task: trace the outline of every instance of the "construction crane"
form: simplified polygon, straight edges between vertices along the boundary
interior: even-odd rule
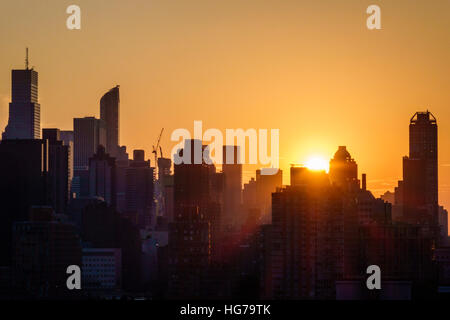
[[[158,176],[156,175],[158,166],[157,160],[158,158],[157,152],[158,154],[158,148],[160,148],[160,142],[162,134],[164,130],[164,128],[162,128],[157,141],[156,148],[154,145],[153,148],[152,154],[153,152],[155,159],[155,171],[156,179]]]

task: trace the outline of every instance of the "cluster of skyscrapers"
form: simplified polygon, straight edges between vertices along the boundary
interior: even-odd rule
[[[155,157],[157,163],[150,163],[143,150],[134,150],[132,160],[119,142],[120,88],[115,86],[100,98],[100,120],[94,117],[74,118],[72,131],[49,128],[40,129],[40,106],[38,102],[38,73],[27,65],[25,70],[12,70],[12,96],[8,124],[0,142],[0,298],[116,298],[123,297],[212,299],[229,298],[295,299],[403,299],[437,296],[450,285],[450,251],[447,232],[447,212],[438,203],[437,122],[430,112],[417,112],[410,121],[410,155],[403,159],[403,177],[395,191],[376,198],[366,187],[366,174],[359,177],[357,164],[345,147],[341,145],[331,160],[329,173],[293,165],[290,169],[290,185],[283,185],[281,169],[274,175],[264,175],[258,170],[253,178],[243,185],[241,164],[225,158],[232,153],[237,160],[241,151],[238,146],[224,146],[222,170],[209,163],[172,165],[170,158]],[[366,286],[366,270],[369,265],[378,265],[382,271],[382,290],[369,290]],[[82,290],[68,290],[66,267],[79,264],[82,271]],[[177,156],[181,156],[186,147],[193,149],[197,143],[206,149],[200,140],[187,140]]]

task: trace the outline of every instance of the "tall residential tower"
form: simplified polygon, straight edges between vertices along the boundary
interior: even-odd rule
[[[119,108],[120,104],[119,91],[119,85],[111,89],[105,94],[102,97],[100,101],[100,118],[105,122],[106,128],[106,144],[105,146],[107,154],[108,153],[115,158],[118,152],[119,142]]]

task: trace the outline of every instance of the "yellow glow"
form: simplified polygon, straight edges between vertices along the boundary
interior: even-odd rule
[[[310,170],[320,171],[324,170],[324,171],[328,172],[329,168],[329,164],[327,160],[324,158],[320,156],[315,156],[311,157],[306,161],[305,166]]]

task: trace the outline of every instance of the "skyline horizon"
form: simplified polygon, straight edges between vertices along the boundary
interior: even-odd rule
[[[206,126],[223,130],[227,128],[280,128],[280,168],[284,169],[283,180],[289,182],[288,170],[290,163],[305,162],[311,155],[330,159],[339,145],[346,145],[362,172],[367,173],[368,188],[377,196],[394,189],[402,174],[402,157],[408,154],[408,120],[415,111],[431,109],[439,121],[439,200],[446,207],[450,207],[450,150],[444,142],[450,140],[450,108],[449,79],[446,72],[450,67],[449,55],[450,21],[445,17],[450,8],[448,1],[438,0],[430,7],[426,1],[409,2],[405,0],[382,4],[382,30],[368,30],[366,26],[366,10],[371,1],[347,1],[343,3],[327,0],[317,3],[301,1],[287,1],[277,6],[271,0],[242,2],[213,3],[197,0],[190,2],[107,1],[79,1],[83,20],[81,30],[67,30],[66,25],[66,5],[54,0],[44,6],[24,0],[0,4],[0,12],[8,13],[0,22],[4,43],[8,43],[0,53],[0,113],[0,129],[4,130],[8,117],[8,104],[11,100],[10,69],[23,67],[24,47],[30,47],[30,66],[35,65],[40,73],[39,102],[41,106],[42,127],[72,128],[74,117],[100,116],[99,102],[102,95],[117,84],[122,85],[120,142],[129,150],[144,149],[149,156],[162,126],[170,133],[177,128],[192,128],[192,120],[201,119]],[[167,154],[172,146],[168,135],[163,135],[161,146]],[[248,181],[256,168],[244,168],[244,180]]]
[[[309,169],[311,169],[305,164],[313,158],[319,158],[326,161],[328,165],[332,159],[332,155],[326,155],[322,153],[311,153],[304,158],[300,161],[292,160],[287,162],[286,166],[279,166],[283,173],[283,181],[289,181],[289,182],[282,184],[285,185],[289,185],[290,181],[289,171],[288,169],[292,166],[296,166],[298,165],[306,167]],[[243,174],[243,184],[249,181],[255,177],[255,171],[265,167],[258,164],[254,165],[244,163]],[[374,189],[369,187],[370,183],[381,181],[378,179],[367,179],[368,189],[377,197],[379,197],[388,191],[390,192],[394,192],[395,185],[384,189],[376,188]],[[121,84],[115,84],[115,85],[103,91],[98,100],[98,110],[92,114],[87,114],[83,116],[77,117],[71,119],[80,118],[86,118],[93,117],[99,120],[100,116],[100,101],[103,96],[104,95]],[[129,148],[127,143],[122,145],[127,147],[127,152],[129,155],[130,159],[132,159],[132,150],[144,150],[148,158],[152,163],[154,162],[151,156],[148,155],[153,152],[144,147],[137,147]],[[62,131],[73,131],[73,126],[68,128],[67,127],[53,126],[48,126],[42,125],[44,122],[41,116],[41,135],[42,135],[42,129],[50,129],[52,128],[59,129]],[[367,171],[359,170],[359,176],[365,173],[369,177],[371,176]],[[161,143],[167,146],[169,144],[175,145],[177,141],[169,141],[171,142]],[[336,145],[336,149],[342,146],[348,147],[350,145],[347,143],[343,144]],[[426,110],[417,110],[414,112],[428,112],[432,113],[428,107]],[[39,71],[33,66],[28,70],[33,70],[39,73]],[[445,167],[450,166],[450,164],[442,164],[438,167]],[[8,119],[0,119],[0,123],[4,122],[7,123]],[[245,131],[253,128],[249,128],[237,127],[242,129]],[[11,70],[25,70],[27,69],[13,68]],[[174,154],[170,154],[170,159],[173,161]],[[215,164],[218,169],[221,168],[221,164]],[[25,66],[28,61],[28,57],[26,57],[25,61]],[[401,175],[397,180],[397,181],[401,181]],[[280,156],[279,159],[286,159]],[[122,129],[119,133],[119,140],[120,136]],[[211,141],[205,144],[207,145],[211,143]],[[391,180],[383,179],[386,181],[393,181]],[[358,158],[354,157],[355,161]],[[440,187],[438,192],[441,192]],[[28,53],[28,48],[26,48]],[[177,128],[173,130],[180,129]],[[438,138],[438,143],[440,140]],[[1,130],[4,132],[4,129]],[[359,168],[362,166],[358,166]],[[327,173],[329,172],[325,170]],[[248,168],[251,167],[252,169]],[[449,231],[450,233],[450,226]],[[11,94],[10,97],[11,100]],[[247,147],[248,150],[248,144]],[[172,166],[173,169],[173,163]]]

